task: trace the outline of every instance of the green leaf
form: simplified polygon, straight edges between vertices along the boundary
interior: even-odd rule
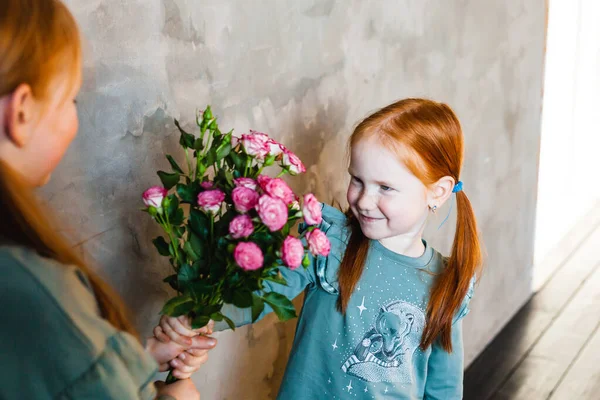
[[[200,315],[193,318],[192,323],[192,329],[196,329],[201,328],[205,326],[209,323],[210,319],[210,316],[206,315]]]
[[[190,212],[190,225],[192,230],[200,239],[205,241],[208,240],[209,233],[210,223],[208,216],[201,211],[193,208]]]
[[[236,152],[237,151],[231,151],[228,156],[232,161],[235,166],[236,170],[241,171],[243,172],[245,165],[246,160],[246,156],[244,154]]]
[[[195,253],[190,242],[188,241],[184,244],[183,248],[186,254],[188,255],[189,259],[193,261],[194,262],[198,260],[199,259],[199,255]]]
[[[253,303],[252,298],[252,292],[245,288],[240,288],[233,291],[232,299],[232,303],[237,307],[242,308],[246,308],[251,307]]]
[[[273,292],[269,292],[262,297],[265,302],[270,306],[281,321],[286,321],[293,318],[297,317],[295,309],[293,305],[289,299],[283,295]]]
[[[180,173],[180,174],[184,174],[183,170],[182,170],[171,155],[165,155],[174,171]]]
[[[214,148],[211,148],[208,153],[206,159],[206,165],[210,166],[216,162],[216,156],[217,158],[216,152]]]
[[[182,208],[178,208],[175,212],[175,214],[170,220],[171,225],[175,226],[173,228],[178,227],[183,223],[185,219],[184,212]]]
[[[172,225],[176,215],[177,211],[179,207],[179,200],[175,194],[172,194],[168,196],[165,200],[167,200],[166,205],[166,209],[167,215]],[[178,224],[173,224],[176,225],[180,225]]]
[[[214,286],[208,282],[202,281],[194,281],[196,282],[192,282],[189,286],[190,290],[192,290],[196,296],[201,297],[199,296],[209,295],[213,292],[214,288]]]
[[[277,274],[276,275],[272,275],[270,276],[264,277],[264,280],[270,281],[283,285],[287,285],[287,282],[281,275]]]
[[[161,311],[161,314],[172,316],[179,316],[185,314],[193,309],[194,303],[188,295],[183,295],[172,298],[166,302]]]
[[[195,139],[194,135],[188,133],[182,129],[177,119],[174,120],[176,126],[179,130],[181,134],[179,144],[186,148],[193,148]]]
[[[216,313],[211,314],[210,318],[216,322],[221,321],[223,320],[223,316],[220,312],[216,312]]]
[[[171,274],[162,281],[168,283],[174,290],[179,291],[179,286],[177,280],[177,274]]]
[[[202,258],[205,252],[205,244],[197,235],[192,232],[190,232],[188,236],[188,242],[186,243],[189,243],[193,252],[197,255],[198,259]]]
[[[260,297],[253,293],[252,296],[253,303],[252,304],[252,322],[255,322],[263,311],[264,309],[264,300]]]
[[[182,238],[184,231],[185,233],[185,228],[181,226],[174,226],[173,229],[173,231],[177,238]]]
[[[230,328],[231,330],[235,330],[235,324],[231,319],[224,315],[223,314],[223,318]]]
[[[218,149],[217,148],[216,157],[217,161],[219,161],[227,156],[231,151],[231,143],[227,143],[223,145]]]
[[[164,187],[168,190],[169,190],[173,187],[179,182],[180,178],[180,174],[176,173],[169,173],[162,171],[158,171],[157,173]]]
[[[201,138],[197,138],[194,142],[193,149],[197,150],[198,151],[202,151],[204,148],[203,140]]]
[[[152,240],[152,242],[158,251],[160,255],[165,256],[169,256],[170,254],[169,245],[166,241],[162,236],[161,236]]]
[[[189,184],[177,184],[176,191],[182,202],[183,203],[195,204],[197,200],[197,197],[201,190],[199,182],[194,181]]]
[[[215,225],[214,232],[215,237],[223,237],[229,233],[229,225],[235,216],[236,215],[235,211],[231,210],[224,214]]]
[[[181,283],[186,283],[191,281],[197,278],[197,273],[194,267],[188,264],[183,264],[180,268],[178,272],[178,281]]]

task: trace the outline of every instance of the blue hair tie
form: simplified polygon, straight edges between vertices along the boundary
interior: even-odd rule
[[[463,190],[463,185],[462,181],[458,181],[451,192],[455,193],[459,192]]]

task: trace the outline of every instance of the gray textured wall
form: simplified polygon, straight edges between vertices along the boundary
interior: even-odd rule
[[[178,136],[170,120],[175,117],[190,125],[196,108],[211,103],[222,124],[242,132],[249,128],[265,131],[295,150],[308,166],[307,175],[291,180],[296,190],[314,190],[324,201],[344,201],[346,179],[344,145],[353,125],[370,111],[401,97],[424,96],[449,103],[460,116],[466,135],[465,189],[474,204],[488,252],[487,271],[478,290],[465,329],[467,361],[471,361],[528,296],[532,261],[542,82],[545,12],[544,1],[510,0],[297,1],[93,0],[68,0],[86,38],[85,83],[79,99],[80,135],[44,193],[96,261],[104,275],[115,285],[135,312],[137,325],[147,334],[157,319],[158,310],[168,293],[162,281],[169,267],[156,256],[150,240],[160,232],[139,209],[141,191],[158,181],[154,171],[169,167],[162,154],[176,152]],[[275,397],[294,333],[294,323],[280,324],[269,318],[254,326],[219,335],[219,346],[196,379],[206,399],[238,398],[263,399]],[[432,228],[428,238],[446,252],[451,241],[451,222],[438,231]]]

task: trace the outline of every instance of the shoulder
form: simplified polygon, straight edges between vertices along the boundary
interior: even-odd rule
[[[143,360],[146,369],[154,371],[155,365],[144,359],[143,350],[135,338],[118,331],[98,314],[96,300],[83,273],[75,266],[66,266],[41,256],[31,250],[20,247],[0,247],[0,302],[3,306],[0,313],[4,328],[0,331],[0,353],[3,359],[0,368],[3,383],[0,387],[0,398],[23,390],[31,391],[32,395],[39,394],[57,395],[81,380],[83,375],[96,371],[95,381],[102,382],[101,375],[110,370],[116,371],[119,365],[136,365],[125,359]],[[19,365],[27,365],[27,379],[23,381],[24,370],[14,367]],[[99,368],[107,371],[100,374]],[[27,387],[23,388],[24,381]]]

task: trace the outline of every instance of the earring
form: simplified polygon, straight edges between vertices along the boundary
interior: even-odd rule
[[[430,208],[431,212],[435,214],[437,209],[437,205],[434,205],[432,208],[430,205]]]

